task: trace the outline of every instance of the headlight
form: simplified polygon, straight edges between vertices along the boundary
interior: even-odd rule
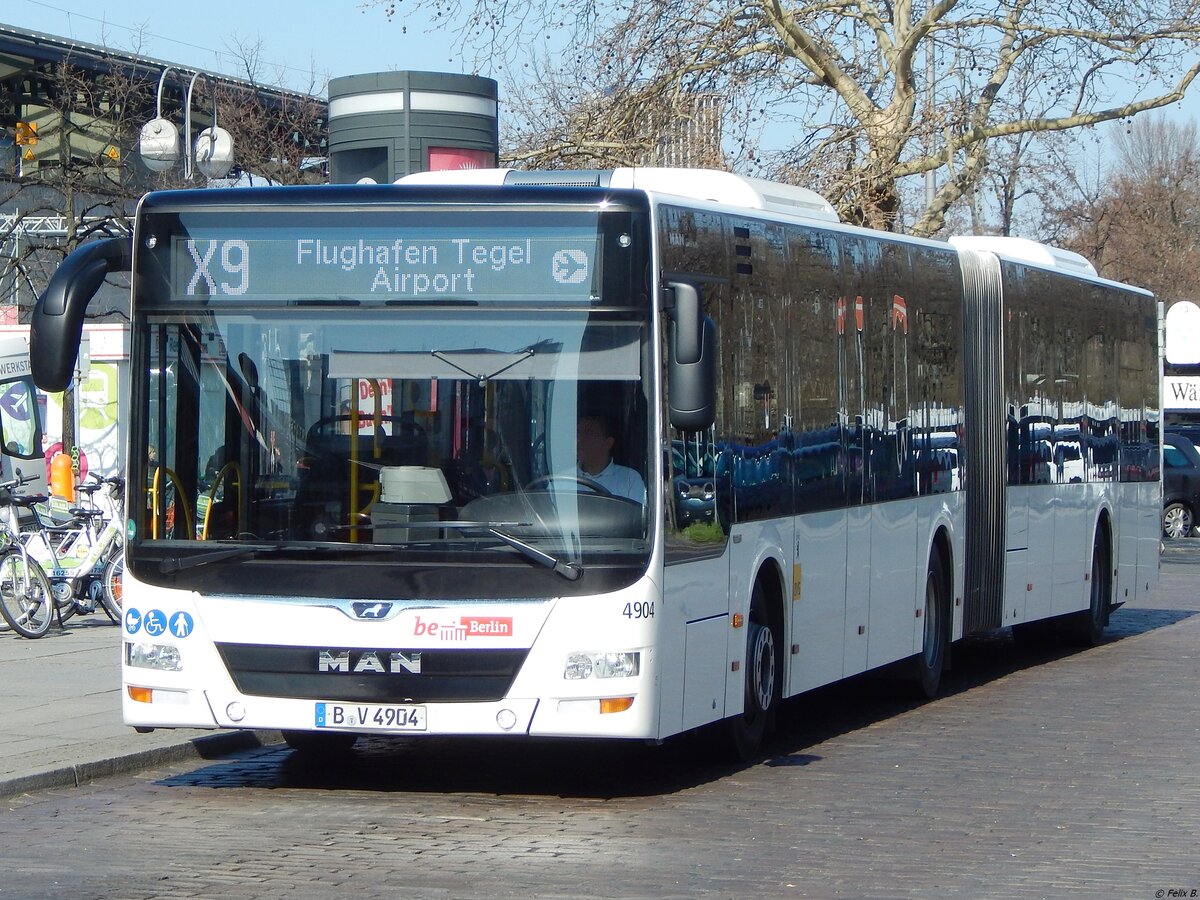
[[[182,662],[179,648],[173,645],[138,643],[126,643],[126,662],[129,666],[168,671],[182,671]]]
[[[636,676],[640,670],[640,651],[624,651],[622,652],[592,653],[578,652],[570,654],[567,659],[563,677],[568,680],[580,680],[590,678],[620,678]]]

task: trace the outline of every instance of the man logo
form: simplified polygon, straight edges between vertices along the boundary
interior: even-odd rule
[[[385,618],[392,608],[393,604],[388,602],[353,602],[352,608],[356,617],[360,619],[381,619]]]
[[[421,651],[357,650],[329,650],[318,650],[317,671],[323,673],[369,674],[421,674]]]

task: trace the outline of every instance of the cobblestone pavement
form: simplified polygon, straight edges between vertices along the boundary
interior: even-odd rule
[[[76,784],[102,776],[187,759],[203,758],[280,739],[277,734],[240,731],[160,730],[140,735],[121,721],[120,631],[101,613],[72,618],[63,629],[56,625],[42,638],[28,641],[11,631],[0,633],[0,709],[4,715],[0,732],[0,799],[12,793]]]
[[[1051,647],[1025,651],[1003,633],[960,649],[943,697],[920,706],[906,701],[883,679],[865,678],[790,701],[766,756],[756,764],[734,768],[714,761],[703,741],[689,738],[658,747],[520,742],[368,741],[345,762],[307,766],[282,747],[257,748],[220,761],[179,763],[72,787],[0,799],[1,896],[148,897],[183,896],[718,897],[1163,897],[1200,891],[1200,549],[1168,553],[1158,594],[1142,607],[1118,611],[1103,646],[1083,652]]]

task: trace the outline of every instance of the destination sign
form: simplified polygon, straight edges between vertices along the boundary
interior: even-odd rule
[[[291,300],[296,299],[420,300],[457,299],[483,302],[588,301],[597,282],[598,238],[593,220],[588,227],[521,228],[510,225],[505,227],[299,228],[194,229],[173,239],[173,279],[179,299]]]

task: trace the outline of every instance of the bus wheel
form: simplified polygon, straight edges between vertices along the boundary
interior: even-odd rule
[[[744,684],[744,708],[743,713],[726,721],[732,753],[741,761],[750,761],[759,751],[766,733],[773,724],[781,692],[780,661],[777,636],[770,624],[767,608],[767,597],[760,581],[756,581],[751,600],[748,628]]]
[[[358,737],[355,733],[331,731],[325,732],[303,731],[285,731],[281,732],[285,741],[290,748],[305,756],[312,757],[332,756],[348,752],[353,746]]]
[[[1064,636],[1068,642],[1076,646],[1087,647],[1097,646],[1101,641],[1108,617],[1112,588],[1110,555],[1107,532],[1101,525],[1094,536],[1090,580],[1090,599],[1089,608],[1069,616],[1063,623]]]
[[[924,622],[922,649],[914,658],[912,679],[919,696],[930,700],[937,695],[946,661],[951,624],[948,597],[944,582],[944,573],[939,550],[935,546],[929,561],[925,583]]]

